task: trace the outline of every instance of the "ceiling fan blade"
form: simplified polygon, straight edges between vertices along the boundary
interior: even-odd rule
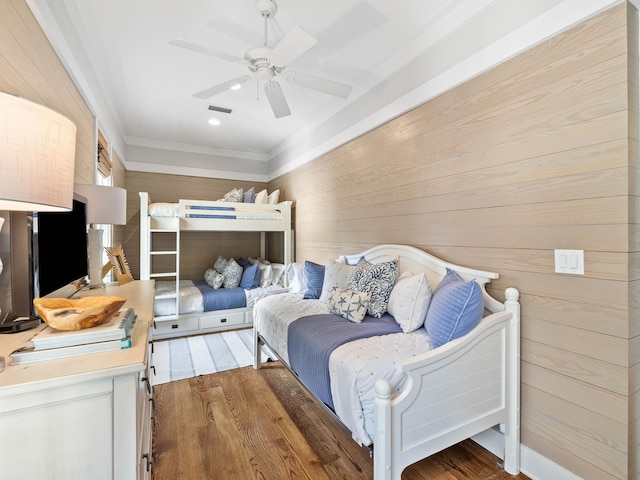
[[[330,80],[303,73],[290,71],[287,70],[284,75],[287,81],[295,85],[311,89],[342,98],[347,98],[352,90],[351,86]]]
[[[274,47],[272,53],[275,64],[282,65],[287,65],[312,47],[317,44],[317,40],[312,36],[300,27],[296,26]]]
[[[279,83],[272,81],[265,82],[265,93],[276,118],[287,116],[291,114],[290,110]]]
[[[186,41],[182,39],[178,39],[168,42],[172,45],[198,52],[224,60],[234,63],[247,63],[244,59],[212,48],[196,44]]]
[[[250,75],[245,75],[243,76],[237,77],[217,85],[196,93],[192,96],[201,99],[206,99],[228,90],[235,85],[238,85],[244,83],[253,77]]]

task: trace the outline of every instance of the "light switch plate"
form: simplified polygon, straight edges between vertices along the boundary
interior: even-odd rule
[[[555,258],[555,272],[558,273],[573,274],[584,275],[584,250],[569,250],[558,249],[554,250]]]

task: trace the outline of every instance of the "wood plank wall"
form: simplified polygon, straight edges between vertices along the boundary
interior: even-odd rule
[[[198,177],[126,171],[127,204],[127,222],[124,249],[134,278],[139,278],[140,242],[140,203],[139,192],[148,192],[152,202],[177,202],[180,198],[187,199],[218,200],[233,188],[242,188],[246,190],[253,186],[257,192],[267,187],[266,183],[216,179]],[[219,254],[227,257],[257,257],[260,251],[260,238],[258,233],[215,232],[210,233],[188,232],[181,236],[180,276],[184,279],[201,279],[206,269],[213,266]],[[156,245],[155,249],[171,249],[171,239],[159,239],[168,246]],[[159,269],[164,269],[160,260],[153,265]]]
[[[77,128],[75,174],[75,183],[91,183],[93,179],[93,157],[95,149],[95,137],[94,118],[24,0],[2,0],[0,4],[0,91],[20,96],[44,105],[66,116],[75,123]],[[4,265],[4,270],[0,278],[0,320],[11,310],[10,291],[11,267],[10,263],[9,242],[10,226],[8,212],[0,212],[0,216],[8,220],[0,232],[0,258]]]
[[[633,96],[634,110],[628,111],[628,36],[636,39],[637,19],[627,32],[627,4],[621,4],[549,40],[351,142],[269,183],[269,189],[280,188],[287,198],[295,201],[296,260],[323,262],[342,253],[356,253],[379,243],[410,244],[450,261],[501,273],[490,291],[501,300],[508,285],[520,288],[522,304],[522,443],[583,478],[606,480],[636,477],[636,466],[628,466],[629,456],[634,455],[638,442],[635,433],[629,445],[629,416],[636,420],[637,380],[630,386],[630,355],[636,366],[638,346],[630,353],[630,331],[637,345],[638,299],[638,273],[637,96]],[[554,248],[585,250],[585,276],[554,274]],[[633,118],[634,137],[628,138],[630,113]],[[634,163],[630,166],[628,149],[632,142]]]

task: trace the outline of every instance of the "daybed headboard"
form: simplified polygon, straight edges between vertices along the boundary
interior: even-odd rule
[[[363,257],[372,263],[376,263],[398,259],[399,263],[398,276],[404,272],[409,271],[415,274],[421,272],[425,273],[432,289],[436,287],[446,273],[446,268],[453,270],[459,274],[464,280],[475,280],[480,286],[483,292],[485,307],[493,312],[504,310],[504,305],[489,295],[486,290],[486,284],[492,280],[499,278],[499,274],[492,272],[478,270],[446,262],[419,249],[405,245],[384,244],[376,246],[364,252],[352,255],[344,255],[339,257],[338,261],[354,265]]]

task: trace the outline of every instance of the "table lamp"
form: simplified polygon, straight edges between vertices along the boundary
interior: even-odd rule
[[[72,209],[76,142],[76,127],[74,123],[62,115],[46,107],[23,98],[0,91],[0,210],[32,212],[30,211],[68,211]],[[21,319],[14,325],[10,325],[12,332],[38,325],[29,319]],[[0,218],[0,225],[5,221]]]
[[[100,288],[104,286],[102,281],[103,259],[103,230],[95,227],[99,224],[126,225],[126,190],[122,188],[89,184],[76,184],[74,188],[76,192],[87,199],[87,222],[91,225],[89,229],[89,288]]]

